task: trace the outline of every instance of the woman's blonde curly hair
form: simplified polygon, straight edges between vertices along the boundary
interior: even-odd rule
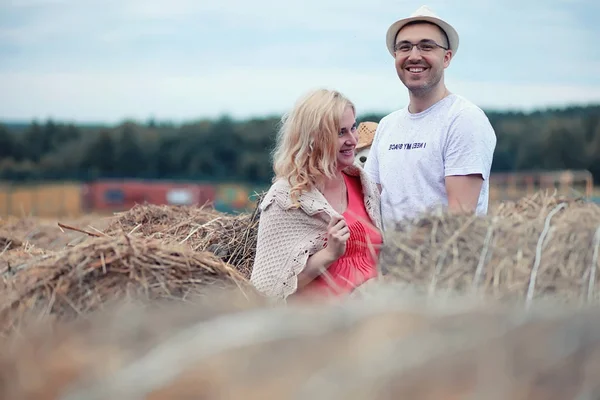
[[[298,100],[292,110],[282,118],[282,123],[277,135],[275,148],[273,154],[274,181],[282,178],[287,180],[291,187],[291,197],[294,204],[298,207],[298,199],[301,193],[321,184],[327,179],[334,178],[337,172],[338,135],[340,131],[340,121],[345,110],[349,106],[355,114],[355,105],[337,90],[318,89],[307,93]]]

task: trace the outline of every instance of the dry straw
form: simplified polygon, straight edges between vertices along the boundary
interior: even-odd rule
[[[132,236],[157,239],[169,244],[175,244],[184,245],[195,251],[209,251],[215,254],[223,261],[233,266],[245,277],[249,278],[254,258],[258,219],[257,214],[232,214],[222,213],[206,206],[202,207],[147,205],[138,205],[125,212],[118,214],[115,221],[104,232],[109,235],[125,233]]]
[[[110,303],[127,299],[138,300],[193,300],[210,289],[235,287],[241,290],[252,292],[251,288],[243,276],[210,252],[193,252],[185,248],[166,245],[157,240],[120,235],[115,237],[103,236],[92,238],[79,245],[57,253],[50,258],[36,259],[7,274],[0,311],[0,321],[4,329],[15,329],[24,318],[34,315],[50,316],[56,319],[70,319],[85,315]]]
[[[597,302],[600,297],[597,280],[597,271],[599,267],[598,250],[600,243],[600,206],[577,199],[571,199],[540,193],[517,202],[506,202],[486,216],[450,215],[443,213],[430,213],[410,223],[396,226],[394,230],[386,233],[386,243],[382,250],[381,265],[388,278],[424,287],[432,294],[441,289],[463,292],[482,292],[500,298],[522,301],[528,308],[536,298],[547,298],[579,304]]]
[[[0,327],[14,333],[0,343],[0,398],[63,400],[119,398],[127,399],[242,398],[246,400],[272,398],[353,399],[433,398],[538,399],[600,398],[600,317],[598,308],[584,311],[570,307],[542,311],[540,298],[550,297],[581,305],[598,299],[598,260],[600,249],[600,207],[589,203],[539,193],[520,201],[504,203],[484,217],[431,214],[387,232],[381,260],[388,281],[372,286],[371,294],[311,307],[298,304],[268,307],[245,280],[254,255],[257,214],[235,216],[200,207],[139,206],[119,215],[106,232],[87,232],[89,238],[75,246],[3,269],[5,286],[0,304]],[[500,299],[514,299],[527,305],[528,310],[491,306],[489,297],[470,297],[484,293]],[[112,308],[127,299],[140,300],[146,307]],[[39,325],[20,324],[41,315]],[[443,290],[453,291],[453,296],[441,296]],[[399,282],[416,291],[404,290]]]
[[[0,226],[0,236],[14,243],[27,243],[33,245],[38,248],[56,251],[62,249],[72,241],[81,238],[81,233],[61,231],[54,220],[45,219],[28,216],[29,217],[19,218],[12,217],[2,222]],[[102,226],[105,218],[90,216],[85,216],[76,220],[77,225],[84,225],[91,221]]]
[[[8,247],[11,249],[0,252],[0,273],[2,277],[6,278],[11,276],[14,272],[27,266],[29,262],[46,255],[51,255],[52,252],[36,247],[28,243],[22,243],[17,247]]]
[[[410,298],[398,291],[365,299],[310,307],[265,307],[223,306],[228,302],[221,297],[222,312],[214,312],[216,299],[206,298],[192,308],[148,310],[128,309],[91,316],[86,323],[63,324],[52,331],[41,328],[24,332],[9,348],[4,341],[0,347],[0,398],[34,398],[63,400],[144,399],[165,400],[189,398],[270,399],[434,399],[445,398],[541,400],[598,398],[600,394],[600,320],[597,309],[585,312],[569,310],[538,311],[535,307],[528,312],[484,304],[462,304],[446,301],[425,303],[421,297]]]

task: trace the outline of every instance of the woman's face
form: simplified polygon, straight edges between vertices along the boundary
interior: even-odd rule
[[[337,160],[338,168],[340,171],[353,164],[355,159],[355,150],[358,140],[357,126],[353,109],[348,106],[342,116],[340,123],[341,127],[338,133],[338,153]]]

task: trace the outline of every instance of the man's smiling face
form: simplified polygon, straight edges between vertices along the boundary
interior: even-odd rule
[[[429,92],[439,84],[443,77],[444,69],[448,67],[452,52],[441,47],[448,47],[447,39],[439,27],[429,23],[416,23],[404,27],[397,33],[396,40],[395,65],[399,78],[410,91],[416,94]],[[422,51],[416,45],[411,48],[410,44],[417,44],[422,43]],[[410,50],[404,52],[404,48]]]

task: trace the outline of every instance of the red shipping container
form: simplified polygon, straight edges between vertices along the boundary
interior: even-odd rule
[[[202,205],[206,203],[214,203],[216,190],[214,185],[205,184],[158,181],[112,180],[100,180],[84,185],[83,193],[86,212],[100,211],[121,211],[129,209],[135,205],[144,203],[160,205]]]

